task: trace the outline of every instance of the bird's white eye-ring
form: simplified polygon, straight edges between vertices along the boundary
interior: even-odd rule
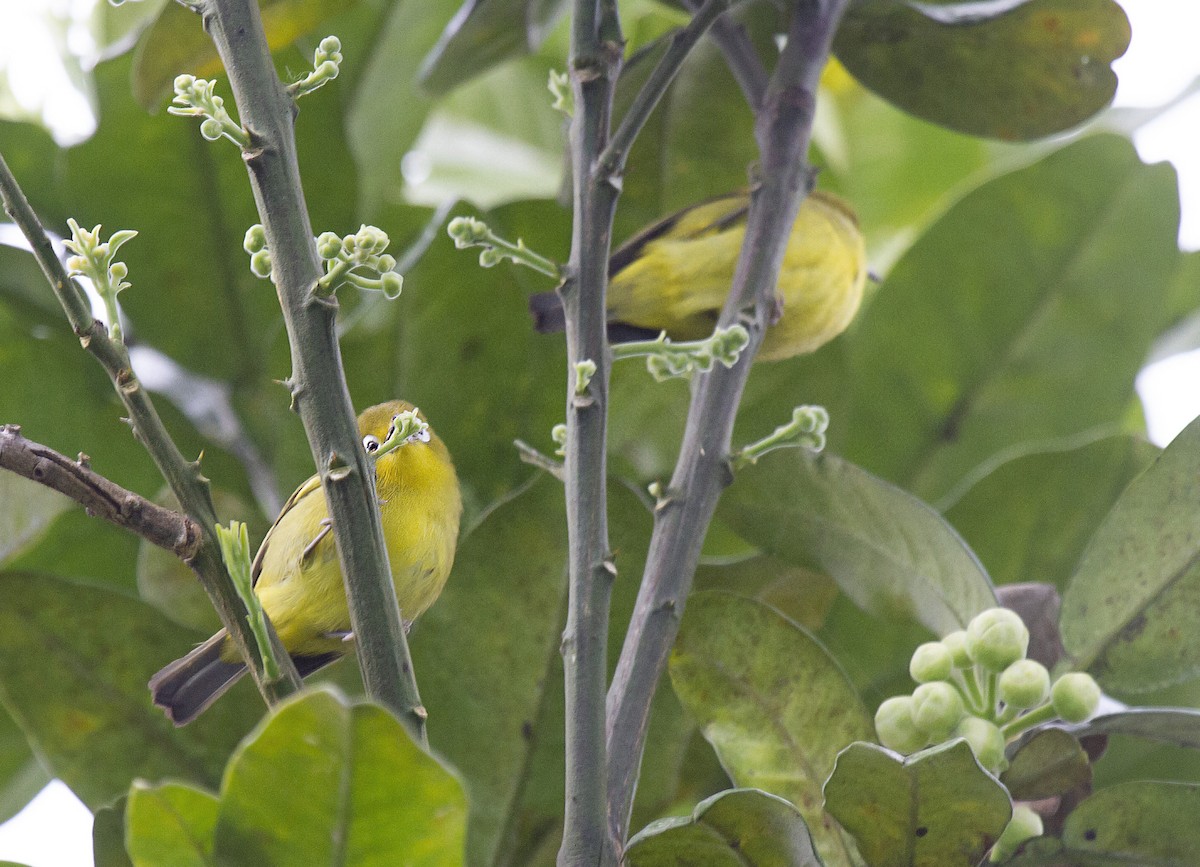
[[[372,435],[366,435],[363,439],[363,444],[364,448],[368,454],[376,452],[380,447],[380,440],[376,437]]]

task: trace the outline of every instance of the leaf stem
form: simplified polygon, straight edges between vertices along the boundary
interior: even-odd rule
[[[248,665],[251,674],[265,700],[271,705],[298,690],[301,681],[292,662],[271,631],[283,669],[281,678],[272,680],[264,676],[262,661],[249,625],[247,612],[222,562],[220,545],[213,528],[218,523],[208,483],[200,471],[198,462],[187,462],[167,432],[149,396],[134,373],[124,344],[112,338],[103,325],[94,319],[84,292],[68,275],[43,228],[4,160],[0,155],[0,196],[11,219],[21,228],[80,342],[99,362],[109,376],[127,412],[136,436],[144,445],[186,514],[200,527],[201,537],[198,548],[186,563],[196,571],[222,621]]]
[[[733,368],[718,367],[697,376],[680,453],[663,505],[657,509],[644,577],[608,698],[607,728],[610,760],[608,788],[610,832],[618,839],[625,839],[648,724],[650,704],[678,629],[705,534],[719,496],[731,478],[727,460],[737,407],[769,317],[773,294],[791,226],[812,178],[805,159],[811,133],[819,75],[827,59],[834,32],[849,0],[809,0],[794,4],[787,42],[757,110],[755,133],[761,157],[761,182],[752,193],[745,239],[731,291],[718,323],[722,325],[742,324],[750,333],[750,344]]]
[[[421,703],[388,562],[371,468],[360,440],[336,337],[337,297],[320,297],[316,289],[322,273],[301,184],[295,144],[293,99],[275,71],[256,3],[251,0],[205,0],[195,4],[226,68],[240,118],[250,143],[243,155],[272,258],[272,270],[291,347],[292,375],[289,381],[294,406],[302,420],[327,501],[347,592],[356,649],[368,695],[393,710],[423,744],[426,713]]]

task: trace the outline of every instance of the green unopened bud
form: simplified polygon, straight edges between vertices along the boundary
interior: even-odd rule
[[[979,717],[968,715],[961,719],[954,731],[954,736],[964,738],[967,742],[979,763],[990,772],[997,774],[1007,766],[1005,754],[1005,740],[1002,732],[995,724]]]
[[[946,635],[940,642],[950,651],[954,667],[958,669],[965,669],[972,666],[973,662],[967,650],[965,630],[957,630]]]
[[[968,625],[966,639],[967,650],[973,660],[984,669],[995,672],[1001,671],[1025,656],[1029,640],[1029,632],[1017,613],[1005,608],[991,608],[977,615]]]
[[[1099,704],[1101,696],[1100,688],[1090,675],[1080,672],[1071,672],[1061,676],[1054,684],[1051,690],[1051,700],[1054,711],[1060,718],[1069,723],[1081,723],[1090,718],[1095,712]]]
[[[125,263],[119,261],[114,263],[109,267],[109,272],[112,279],[118,281],[123,280],[128,274],[128,269]]]
[[[401,293],[403,285],[403,277],[399,273],[392,271],[385,271],[380,275],[381,285],[381,289],[386,298],[390,300],[395,300]]]
[[[89,264],[85,257],[81,256],[72,256],[67,258],[66,263],[66,267],[71,275],[84,274]]]
[[[939,681],[922,684],[915,689],[912,695],[912,712],[914,721],[918,728],[928,736],[929,741],[936,743],[947,740],[962,718],[964,713],[963,701],[957,689],[949,683]]]
[[[243,244],[243,249],[249,254],[253,254],[265,248],[267,244],[266,236],[264,227],[260,224],[253,224],[245,233]]]
[[[1042,835],[1044,831],[1042,818],[1027,805],[1018,804],[1013,807],[1012,818],[996,842],[989,856],[991,863],[1000,863],[1009,859],[1017,852],[1018,848],[1028,840]]]
[[[319,44],[319,50],[323,55],[331,58],[339,54],[342,46],[338,37],[333,34],[322,39]]]
[[[342,240],[334,232],[325,232],[316,238],[316,244],[319,256],[324,260],[332,260],[337,258],[342,252]]]
[[[948,680],[951,676],[953,669],[953,660],[950,650],[940,642],[927,642],[917,647],[913,654],[909,666],[909,673],[916,682],[923,683]]]
[[[479,263],[481,267],[488,268],[493,267],[503,261],[504,257],[501,251],[489,246],[481,251],[479,257]]]
[[[250,265],[252,273],[257,277],[265,279],[270,277],[272,268],[271,257],[269,251],[265,249],[261,249],[254,253],[250,259]]]
[[[223,134],[223,126],[219,121],[213,118],[207,118],[200,124],[200,130],[202,137],[209,141],[215,141],[221,138]]]
[[[339,68],[338,64],[331,60],[325,60],[315,68],[314,73],[318,77],[326,79],[333,79],[337,77],[339,73]]]
[[[173,87],[176,93],[184,94],[190,92],[195,84],[196,80],[194,76],[189,74],[181,74],[176,76],[173,82]]]
[[[929,741],[927,735],[917,727],[912,714],[912,696],[897,696],[885,700],[879,707],[875,715],[875,727],[879,741],[883,746],[905,755],[911,754],[924,747]]]
[[[382,272],[390,271],[395,268],[396,262],[395,258],[387,253],[379,256],[375,264],[377,269]]]
[[[342,238],[342,245],[343,249],[348,255],[352,255],[356,251],[358,244],[358,240],[356,235],[347,235]]]
[[[1032,708],[1040,705],[1045,701],[1050,689],[1050,676],[1045,666],[1034,660],[1022,659],[1015,662],[1003,671],[999,678],[999,696],[1006,706],[1022,709]]]

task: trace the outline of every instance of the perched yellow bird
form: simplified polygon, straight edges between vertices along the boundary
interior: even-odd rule
[[[314,475],[295,491],[266,535],[251,568],[255,590],[281,641],[304,677],[347,652],[351,623],[342,576],[320,479]],[[451,457],[443,442],[427,428],[376,461],[376,487],[393,580],[402,614],[409,625],[437,599],[450,572],[455,553],[461,510],[460,490]],[[178,726],[189,723],[247,671],[224,629],[190,653],[163,668],[148,682],[155,701]],[[367,408],[357,419],[366,450],[373,451],[390,436],[395,415],[415,409],[405,401],[394,401]]]
[[[607,300],[612,340],[654,338],[664,330],[672,340],[701,340],[712,333],[731,286],[744,235],[750,194],[741,191],[688,207],[639,232],[612,255]],[[778,315],[768,330],[757,357],[761,360],[779,360],[814,351],[844,331],[859,308],[867,275],[864,241],[850,205],[830,194],[816,190],[805,199],[794,223],[778,281]],[[529,299],[537,330],[544,332],[563,330],[563,311],[556,292],[537,293]]]

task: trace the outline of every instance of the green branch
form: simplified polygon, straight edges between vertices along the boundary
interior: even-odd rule
[[[716,366],[696,377],[680,454],[665,496],[655,514],[655,524],[639,594],[609,694],[607,728],[610,761],[608,787],[610,832],[620,840],[625,839],[649,718],[649,708],[680,623],[705,534],[721,492],[731,479],[727,458],[738,404],[772,309],[773,295],[791,228],[811,177],[806,161],[820,73],[828,57],[832,38],[849,0],[812,0],[794,5],[786,45],[755,114],[761,182],[752,193],[745,238],[733,286],[719,320],[724,327],[738,322],[749,330],[750,344],[734,367]]]
[[[346,586],[357,653],[368,695],[395,711],[423,743],[425,713],[420,700],[394,588],[376,500],[373,470],[360,441],[336,336],[337,299],[318,292],[322,271],[301,186],[294,136],[294,99],[276,74],[256,4],[250,0],[204,0],[196,5],[225,67],[249,145],[244,157],[271,257],[271,274],[278,293],[292,352],[291,390],[293,405],[301,416],[328,504]]]
[[[574,96],[569,138],[573,176],[573,232],[568,277],[559,290],[563,302],[567,350],[566,421],[563,448],[569,546],[569,584],[567,620],[561,647],[564,665],[566,714],[565,753],[566,775],[564,834],[557,862],[564,867],[607,867],[617,862],[617,842],[608,835],[606,816],[605,692],[607,680],[607,639],[611,588],[616,573],[609,546],[607,518],[606,453],[607,406],[610,366],[607,337],[606,293],[613,218],[620,186],[609,175],[596,171],[599,156],[609,139],[614,89],[624,50],[615,0],[575,0],[568,70]]]
[[[270,705],[299,689],[300,678],[277,638],[272,637],[278,655],[284,660],[282,678],[268,678],[249,625],[247,612],[225,568],[214,529],[217,519],[207,480],[201,474],[198,462],[187,462],[168,434],[149,396],[132,370],[126,346],[93,317],[84,291],[71,279],[54,252],[48,236],[2,157],[0,157],[0,189],[6,212],[22,230],[81,344],[96,358],[108,374],[140,441],[147,449],[184,511],[200,527],[201,540],[193,555],[184,561],[196,572],[236,646],[242,654],[259,689]]]

